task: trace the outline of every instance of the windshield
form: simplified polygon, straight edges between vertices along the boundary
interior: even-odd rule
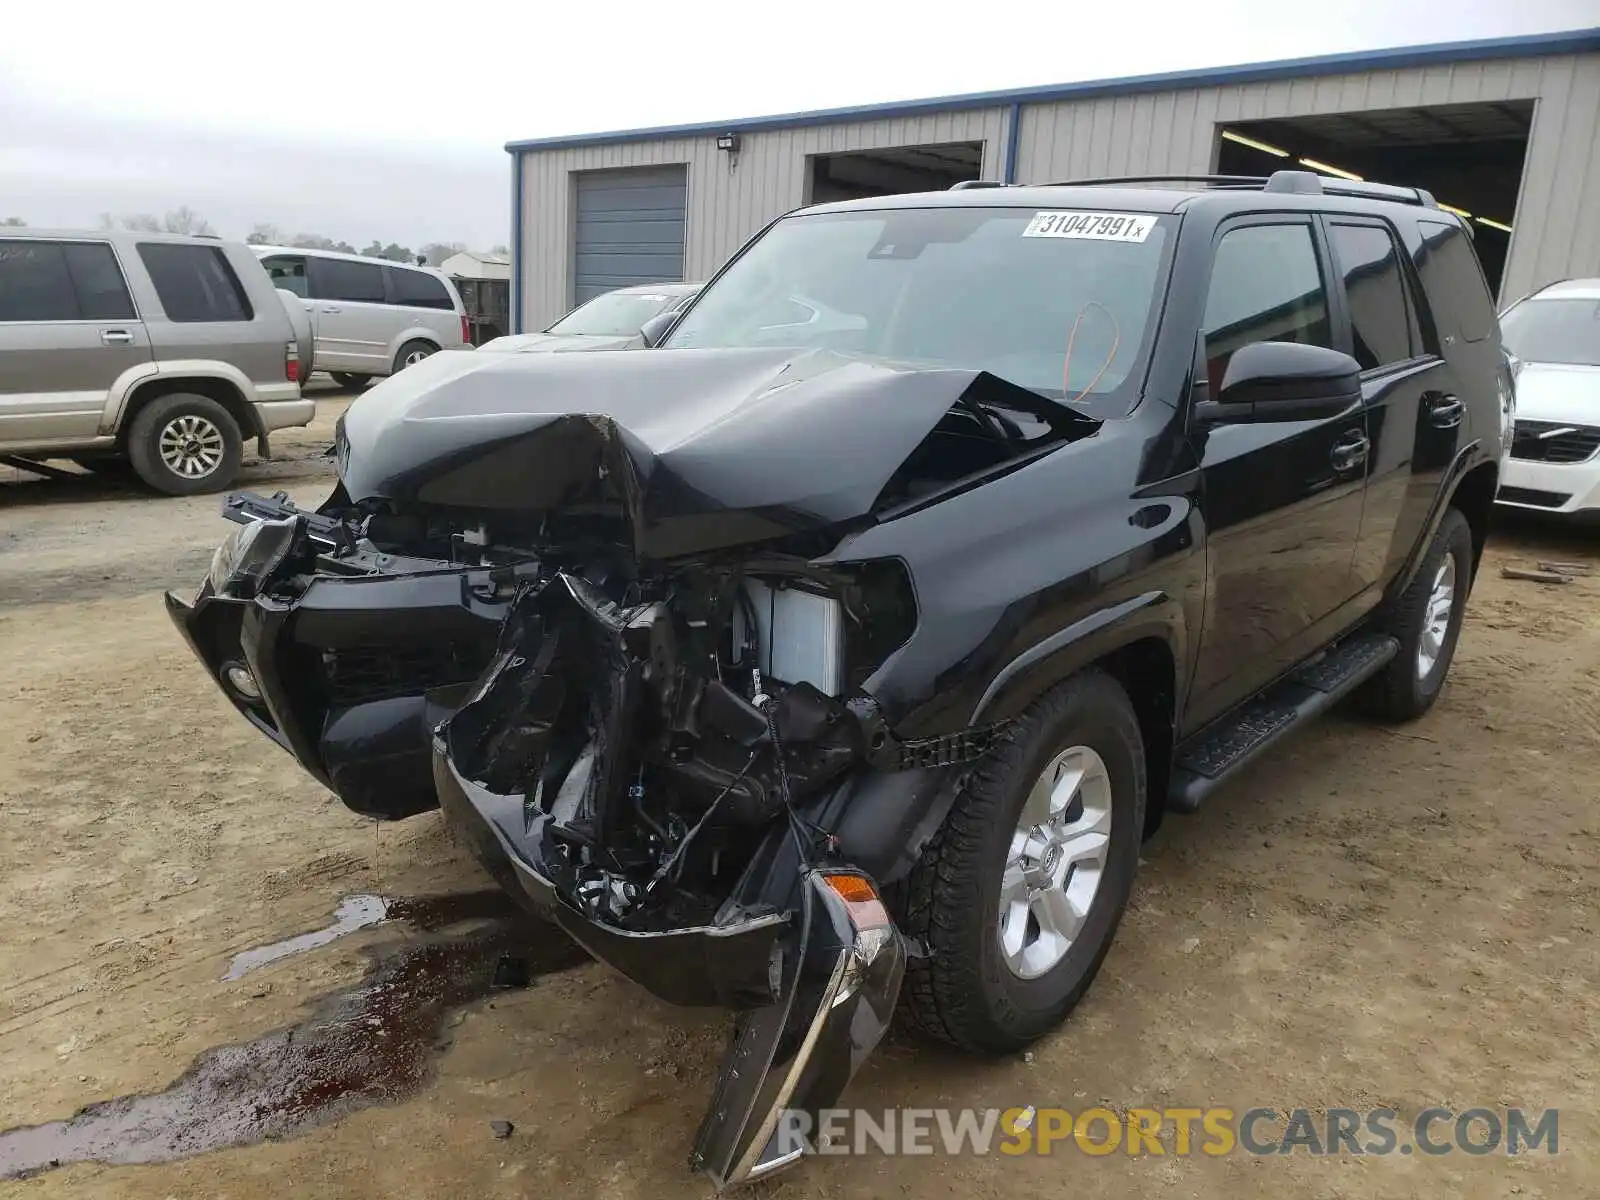
[[[1528,362],[1600,366],[1600,300],[1549,298],[1529,300],[1513,307],[1501,320],[1503,344],[1517,357]]]
[[[577,308],[550,327],[546,332],[561,335],[630,337],[638,334],[642,325],[650,318],[672,306],[682,296],[665,293],[611,292],[596,297]]]
[[[1134,404],[1165,274],[1172,218],[1145,214],[1066,212],[1017,208],[942,207],[804,214],[781,220],[727,268],[680,320],[663,345],[674,348],[775,346],[827,350],[942,367],[982,369],[1053,399],[1076,400],[1097,416],[1120,415]]]

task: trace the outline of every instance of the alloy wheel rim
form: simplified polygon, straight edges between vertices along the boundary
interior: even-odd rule
[[[1426,606],[1418,645],[1416,666],[1419,680],[1429,678],[1443,654],[1454,605],[1456,576],[1455,557],[1447,553],[1437,571]]]
[[[418,349],[411,352],[404,358],[404,365],[409,366],[414,365],[429,356],[430,351]]]
[[[195,414],[185,414],[172,419],[162,428],[158,440],[158,451],[163,464],[174,474],[186,479],[201,479],[216,471],[223,460],[225,447],[221,430],[208,418]]]
[[[1009,971],[1022,979],[1043,976],[1062,961],[1081,932],[1104,875],[1109,858],[1112,796],[1109,773],[1101,756],[1089,747],[1075,746],[1056,754],[1030,790],[1011,840],[1000,889],[998,927],[1000,953]]]

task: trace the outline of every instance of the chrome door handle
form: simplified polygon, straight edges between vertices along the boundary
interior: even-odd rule
[[[337,314],[342,312],[341,308],[333,306],[327,306],[322,309],[322,311],[327,314]]]
[[[1334,445],[1330,452],[1330,461],[1335,471],[1343,473],[1354,469],[1366,460],[1370,443],[1364,435],[1357,435],[1353,438],[1342,440]]]
[[[129,331],[121,329],[108,329],[102,331],[100,335],[101,341],[107,345],[121,345],[132,344],[133,336]]]

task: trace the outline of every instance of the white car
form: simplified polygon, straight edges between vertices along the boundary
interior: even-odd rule
[[[341,386],[358,389],[377,378],[387,377],[440,350],[470,348],[468,320],[461,297],[450,278],[434,268],[323,250],[257,245],[252,247],[276,287],[301,296],[311,316],[315,340],[315,369],[328,371]]]
[[[506,335],[485,342],[479,352],[512,353],[604,350],[642,347],[641,327],[656,316],[681,311],[703,287],[701,283],[663,282],[651,284],[626,286],[599,294],[576,307],[548,328],[538,332]]]
[[[1512,305],[1501,317],[1503,344],[1515,363],[1516,415],[1512,447],[1496,499],[1503,505],[1555,513],[1600,515],[1600,279],[1581,279],[1552,284]]]

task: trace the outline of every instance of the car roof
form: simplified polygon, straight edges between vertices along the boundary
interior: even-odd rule
[[[1532,295],[1528,299],[1547,299],[1556,298],[1590,300],[1600,300],[1600,278],[1587,278],[1583,279],[1570,279],[1548,285]]]
[[[423,272],[447,278],[441,270],[435,267],[407,262],[399,262],[378,257],[307,247],[299,247],[263,244],[251,244],[250,248],[259,257],[266,254],[310,255],[325,258],[384,266],[396,267]]]
[[[0,230],[0,237],[51,240],[91,240],[96,241],[129,240],[191,244],[222,245],[238,244],[237,240],[212,235],[178,234],[156,231],[118,229],[70,229],[23,226],[2,226]]]

